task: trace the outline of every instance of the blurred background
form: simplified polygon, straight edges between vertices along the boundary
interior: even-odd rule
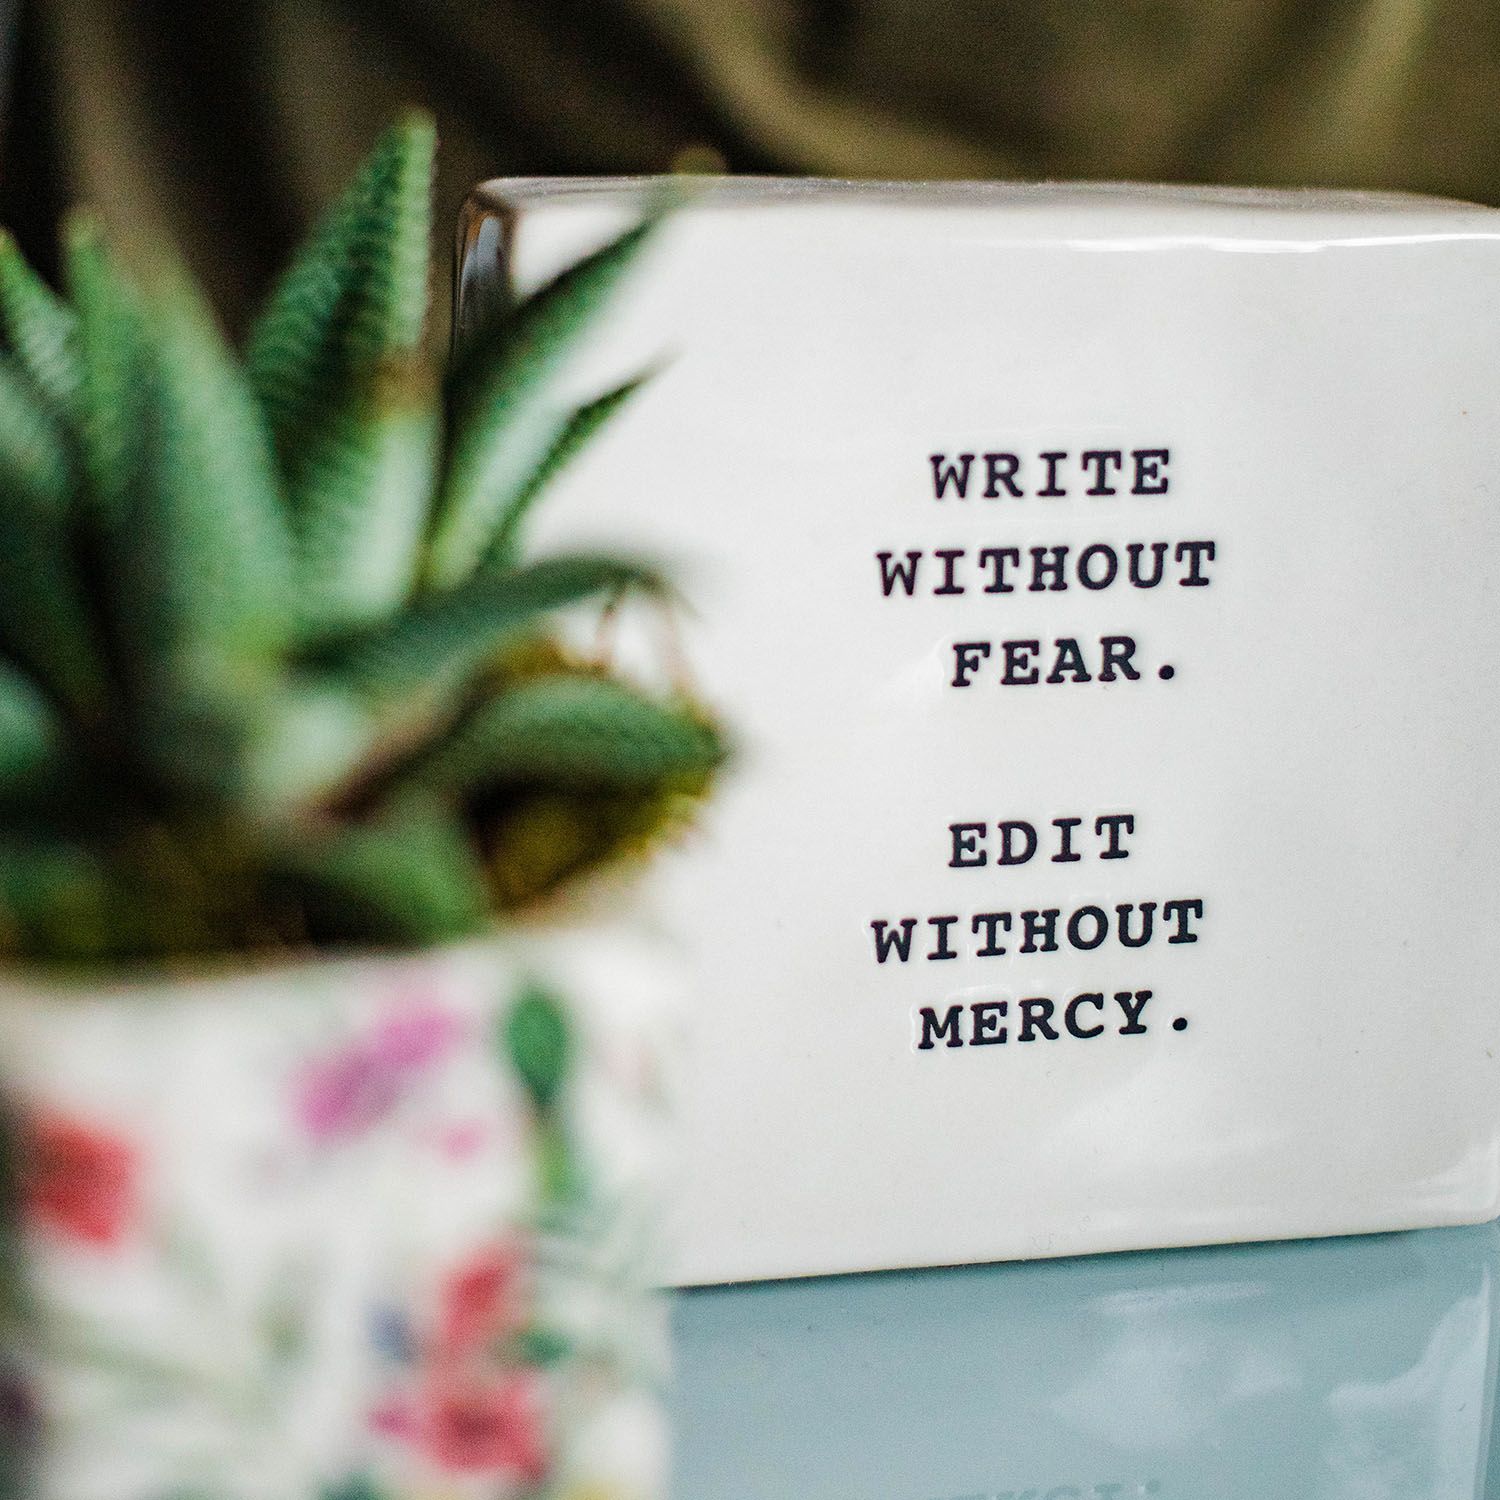
[[[1500,3],[1484,0],[221,0],[0,0],[6,91],[0,154],[0,215],[43,269],[52,267],[54,222],[65,204],[87,199],[105,214],[128,247],[171,235],[234,327],[242,322],[318,206],[328,200],[398,104],[417,101],[435,111],[442,131],[438,225],[451,226],[465,188],[486,175],[659,172],[674,169],[892,177],[1113,178],[1408,189],[1500,203]]]

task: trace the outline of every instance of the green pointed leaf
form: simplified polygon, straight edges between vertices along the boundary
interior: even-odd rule
[[[574,1047],[565,1008],[557,996],[541,985],[532,983],[518,997],[503,1023],[502,1042],[505,1054],[518,1074],[537,1112],[546,1115],[556,1104],[572,1069]]]
[[[331,209],[277,285],[251,333],[246,359],[252,385],[263,405],[283,464],[295,459],[305,433],[321,427],[329,395],[351,371],[375,366],[392,355],[408,353],[418,345],[425,320],[431,211],[430,200],[435,134],[430,117],[412,112],[395,123],[380,140],[357,176]]]
[[[55,717],[45,700],[20,672],[5,663],[0,663],[0,802],[36,784],[62,752],[62,741]]]
[[[534,503],[553,481],[627,403],[650,376],[641,375],[574,410],[565,421],[541,461],[504,505],[491,540],[482,560],[482,567],[490,572],[515,566],[519,553],[522,527]]]
[[[19,958],[41,958],[65,962],[94,962],[144,951],[152,919],[147,899],[120,880],[111,863],[89,844],[58,837],[24,838],[0,837],[0,953]]]
[[[75,413],[81,377],[76,315],[27,263],[10,235],[0,230],[0,316],[10,348],[27,376],[57,414],[71,416]]]
[[[50,495],[59,509],[67,508],[67,498],[76,481],[69,457],[63,432],[10,359],[0,360],[0,462],[4,462],[6,483],[19,485],[29,493]]]
[[[367,702],[338,682],[294,679],[264,701],[254,723],[244,758],[243,808],[250,821],[265,822],[284,816],[287,810],[312,804],[344,783],[377,744],[381,725]]]
[[[21,670],[9,662],[0,660],[0,836],[16,838],[78,830],[107,818],[111,801],[110,788],[102,784],[95,765],[85,760],[59,711]]]
[[[283,640],[292,587],[290,538],[278,494],[268,436],[242,374],[225,347],[209,314],[185,283],[179,281],[155,300],[152,310],[151,472],[135,494],[131,529],[137,544],[133,551],[161,591],[163,644],[194,651],[206,648],[232,654]]]
[[[87,720],[98,718],[105,692],[105,673],[79,571],[76,550],[76,475],[62,434],[34,391],[9,364],[0,364],[0,643],[56,699]]]
[[[414,775],[425,787],[462,794],[499,783],[517,782],[554,787],[654,787],[681,777],[701,777],[722,761],[725,749],[715,730],[683,710],[656,702],[619,682],[594,676],[557,675],[521,682],[478,709]]]
[[[42,835],[28,841],[14,836],[0,838],[0,952],[70,964],[121,963],[219,951],[244,938],[255,922],[244,910],[221,911],[217,892],[200,890],[192,880],[173,882],[167,873],[138,858],[138,851],[122,854],[107,841]]]
[[[427,392],[411,377],[427,307],[434,131],[429,117],[411,113],[390,129],[279,284],[252,332],[246,360],[249,377],[269,423],[303,567],[300,583],[304,620],[328,628],[359,624],[389,612],[410,582],[430,506],[435,422]]]
[[[150,323],[141,333],[134,450],[126,484],[99,519],[94,539],[112,655],[126,699],[130,747],[164,783],[195,796],[232,796],[241,784],[243,751],[259,709],[257,699],[274,653],[286,637],[291,597],[290,542],[276,487],[268,440],[253,400],[208,314],[184,282],[174,282],[153,299]]]
[[[89,218],[75,217],[66,226],[64,244],[68,285],[76,314],[80,365],[78,437],[91,514],[105,527],[118,526],[125,500],[143,466],[148,382],[144,316],[135,289],[126,281],[106,249],[98,226]]]
[[[452,814],[435,807],[404,806],[376,824],[341,827],[322,837],[301,841],[272,857],[271,873],[295,891],[314,941],[387,945],[423,945],[471,935],[483,929],[489,913],[482,869],[463,825]]]
[[[428,520],[439,435],[439,419],[434,392],[419,368],[385,369],[376,379],[358,384],[330,418],[301,471],[305,503],[298,515],[297,613],[304,636],[315,637],[383,620],[395,612],[412,590],[419,549]]]
[[[451,587],[472,575],[492,543],[503,517],[556,446],[569,421],[559,405],[556,379],[657,225],[651,217],[564,272],[525,301],[490,334],[477,337],[470,355],[455,373],[451,404],[454,416],[453,439],[425,569],[427,583],[438,588]]]
[[[337,677],[378,704],[410,697],[439,700],[464,685],[503,648],[536,628],[547,613],[597,596],[633,588],[660,588],[660,579],[647,567],[618,559],[578,556],[553,558],[507,574],[477,576],[455,590],[423,598],[386,625],[357,637],[328,663]]]

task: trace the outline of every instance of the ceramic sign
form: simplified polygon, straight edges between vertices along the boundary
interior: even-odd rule
[[[1097,187],[894,186],[750,181],[695,186],[630,284],[578,390],[657,362],[645,393],[563,481],[535,541],[624,542],[670,557],[699,612],[683,646],[693,672],[742,732],[738,771],[711,820],[669,869],[666,898],[702,963],[679,1275],[689,1283],[1481,1221],[1500,1213],[1500,686],[1500,614],[1490,568],[1500,542],[1500,214],[1430,199]],[[642,183],[507,181],[479,190],[464,223],[463,317],[474,320],[508,275],[527,288],[631,219]]]

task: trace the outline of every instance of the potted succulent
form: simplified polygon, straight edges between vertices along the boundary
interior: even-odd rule
[[[576,410],[559,403],[559,371],[651,231],[650,218],[506,312],[439,375],[424,354],[433,128],[414,115],[395,124],[280,282],[236,360],[182,274],[132,282],[86,220],[65,230],[66,299],[53,294],[6,244],[0,255],[0,934],[0,1043],[4,1493],[67,1500],[451,1500],[650,1494],[659,1457],[651,1416],[654,1324],[643,1303],[651,1225],[641,1204],[663,1118],[657,1042],[669,1031],[653,939],[617,913],[599,871],[689,816],[722,754],[720,734],[686,692],[644,691],[562,641],[554,617],[664,588],[643,563],[599,555],[520,560],[525,517],[541,488],[628,398],[633,381]]]

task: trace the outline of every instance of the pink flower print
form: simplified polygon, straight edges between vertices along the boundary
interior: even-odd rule
[[[488,1246],[475,1252],[445,1279],[440,1296],[436,1354],[439,1360],[450,1361],[477,1350],[496,1336],[513,1328],[518,1318],[517,1296],[522,1270],[522,1258],[514,1247]]]
[[[489,1133],[486,1123],[476,1120],[453,1124],[435,1131],[430,1139],[437,1152],[449,1161],[461,1162],[471,1159],[485,1146]]]
[[[458,1037],[462,1027],[456,1017],[431,1003],[420,1003],[410,1009],[404,1009],[384,1019],[375,1029],[369,1039],[368,1050],[372,1058],[393,1069],[421,1069],[441,1061]]]
[[[445,1470],[513,1476],[531,1485],[546,1477],[547,1463],[536,1377],[522,1370],[496,1379],[451,1381],[440,1378],[425,1393],[425,1452]]]
[[[377,1067],[362,1049],[352,1049],[345,1054],[313,1064],[305,1072],[299,1088],[298,1113],[302,1126],[310,1136],[320,1141],[356,1134],[383,1119],[400,1097],[399,1080],[388,1070]]]
[[[24,1209],[29,1218],[63,1237],[102,1249],[114,1248],[122,1242],[137,1217],[139,1164],[136,1150],[129,1142],[74,1118],[45,1111],[24,1123],[21,1150],[21,1190]]]
[[[395,1397],[380,1404],[369,1414],[368,1423],[370,1430],[379,1436],[407,1443],[416,1443],[421,1439],[422,1433],[421,1415],[413,1402],[405,1398]]]
[[[396,1013],[379,1022],[370,1033],[326,1057],[313,1061],[303,1072],[297,1087],[296,1110],[303,1129],[314,1139],[322,1143],[359,1134],[386,1118],[408,1093],[415,1080],[446,1056],[462,1032],[457,1018],[435,1006],[428,1005],[413,1011]]]

